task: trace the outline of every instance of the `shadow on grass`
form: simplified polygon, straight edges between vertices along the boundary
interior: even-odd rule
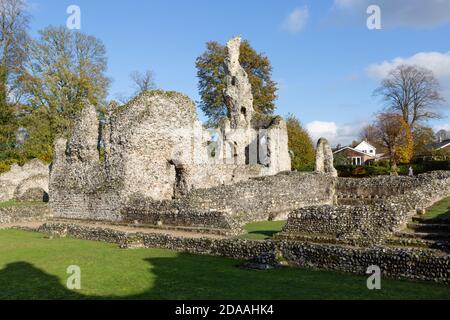
[[[16,262],[7,265],[5,268],[0,271],[0,299],[9,300],[33,300],[84,299],[86,297],[68,289],[60,284],[60,279],[56,276],[50,275],[37,268],[31,264],[26,262]]]
[[[264,236],[261,238],[271,238],[276,234],[280,232],[280,230],[260,230],[256,231],[252,231],[248,232],[248,234],[253,235],[260,236]]]
[[[49,274],[27,262],[16,262],[8,264],[4,269],[0,270],[0,299],[17,300],[79,300],[110,299],[157,300],[172,299],[179,300],[208,299],[344,299],[450,299],[448,287],[427,283],[417,283],[406,281],[387,281],[383,283],[383,290],[375,291],[369,291],[365,286],[365,277],[330,272],[296,269],[288,269],[272,271],[255,271],[243,270],[236,267],[239,261],[229,261],[224,264],[225,259],[221,259],[208,265],[206,257],[202,257],[185,254],[181,254],[174,258],[155,258],[143,259],[151,265],[150,272],[154,274],[155,280],[148,289],[140,293],[122,296],[106,295],[87,295],[67,289],[62,283],[67,280]],[[83,289],[83,275],[80,283]]]

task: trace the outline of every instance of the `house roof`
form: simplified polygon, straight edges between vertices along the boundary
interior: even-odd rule
[[[450,139],[447,139],[440,142],[435,143],[427,145],[426,148],[429,149],[439,150],[444,148],[450,145]]]
[[[363,144],[367,144],[368,145],[374,149],[375,149],[377,148],[368,142],[369,141],[364,140],[360,142],[355,148],[357,148]]]
[[[375,158],[375,156],[376,155],[367,153],[357,150],[356,149],[349,146],[345,146],[347,147],[343,147],[338,149],[333,152],[333,154],[335,154],[343,151],[347,149],[352,150],[354,152],[364,155],[369,156]]]

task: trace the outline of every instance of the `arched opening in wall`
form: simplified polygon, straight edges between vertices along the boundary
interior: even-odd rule
[[[237,142],[234,142],[234,147],[232,151],[233,151],[233,156],[234,164],[238,164],[238,147]]]
[[[258,164],[266,166],[269,166],[270,162],[270,154],[268,144],[268,137],[266,132],[260,132],[259,134],[258,132],[257,155],[257,160]]]
[[[174,192],[174,196],[172,197],[176,198],[187,194],[189,190],[188,189],[188,185],[186,177],[186,171],[183,165],[179,164],[175,164],[177,163],[171,159],[170,161],[168,161],[170,165],[174,167],[175,171],[175,182],[173,188]]]
[[[49,201],[49,195],[48,193],[44,191],[43,196],[43,202],[48,203]]]
[[[245,148],[245,163],[246,165],[250,165],[250,145],[247,145]]]
[[[219,156],[219,133],[214,128],[213,130],[209,130],[210,134],[210,138],[207,142],[207,152],[208,160],[212,160],[217,159],[215,158]]]
[[[236,142],[232,141],[225,141],[224,146],[224,152],[223,159],[225,164],[237,164],[238,162],[238,146]]]
[[[241,113],[245,118],[247,115],[247,111],[245,107],[241,107]]]
[[[231,84],[234,86],[238,85],[237,84],[237,79],[234,75],[231,80]]]

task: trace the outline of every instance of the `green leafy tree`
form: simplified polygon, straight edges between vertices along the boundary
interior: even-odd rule
[[[344,166],[349,165],[351,164],[348,158],[342,153],[339,153],[334,156],[334,166]]]
[[[315,158],[315,150],[311,138],[309,134],[302,126],[299,120],[293,115],[289,114],[286,120],[287,125],[288,137],[288,144],[291,155],[292,169],[300,171],[308,171],[313,170],[314,166]]]
[[[30,141],[36,141],[35,147],[41,145],[40,149],[48,153],[56,136],[67,134],[70,130],[74,117],[84,106],[83,101],[88,100],[100,110],[104,107],[110,81],[105,74],[107,66],[106,50],[101,41],[94,37],[78,32],[70,31],[63,27],[49,27],[39,32],[39,39],[32,42],[29,52],[29,58],[22,79],[28,102],[27,108],[22,111],[27,115],[23,122],[30,134]],[[25,148],[31,148],[31,143],[26,143]],[[49,158],[49,154],[40,155]]]
[[[430,145],[436,141],[435,135],[433,129],[429,127],[421,126],[416,126],[413,132],[414,150],[414,156],[418,156],[427,155],[431,153],[431,150]]]
[[[0,3],[0,159],[7,159],[15,156],[15,148],[16,132],[18,128],[17,115],[17,104],[20,97],[20,83],[19,78],[22,66],[25,59],[25,53],[29,40],[27,33],[28,27],[28,18],[25,1],[21,0],[2,0]]]
[[[226,86],[224,61],[226,56],[226,47],[216,42],[212,41],[207,43],[207,50],[196,60],[197,73],[199,80],[199,89],[201,98],[200,107],[209,120],[209,125],[217,124],[220,119],[227,116],[228,112],[223,93]],[[252,87],[252,91],[254,99],[254,108],[257,112],[265,114],[271,114],[275,111],[275,106],[274,102],[277,97],[277,87],[275,82],[271,79],[272,73],[272,68],[269,60],[264,54],[258,53],[253,49],[248,41],[244,40],[241,44],[240,51],[240,63],[247,73]]]

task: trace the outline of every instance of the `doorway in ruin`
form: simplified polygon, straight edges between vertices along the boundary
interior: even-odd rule
[[[181,164],[177,164],[175,161],[171,160],[170,159],[169,164],[174,168],[175,172],[175,180],[173,188],[174,190],[173,194],[173,198],[177,198],[186,195],[188,192],[188,186],[185,167]]]

